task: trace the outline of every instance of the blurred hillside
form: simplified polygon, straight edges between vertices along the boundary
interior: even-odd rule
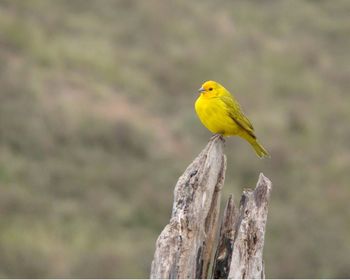
[[[270,160],[260,160],[243,140],[232,138],[225,141],[228,164],[224,194],[233,193],[238,197],[244,187],[255,185],[260,170],[275,183],[270,208],[265,249],[266,275],[270,278],[350,278],[350,171],[350,94],[349,46],[350,42],[350,1],[163,1],[159,0],[139,1],[0,0],[0,277],[99,277],[148,277],[155,240],[170,217],[173,191],[177,178],[208,141],[210,134],[200,123],[192,108],[202,82],[209,79],[218,80],[236,95],[255,127],[259,138],[272,155]]]

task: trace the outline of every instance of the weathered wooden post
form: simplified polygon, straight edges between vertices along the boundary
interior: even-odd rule
[[[200,154],[190,165],[179,179],[174,190],[174,203],[170,222],[164,229],[160,235],[156,243],[156,249],[151,270],[151,278],[206,278],[213,249],[213,244],[215,239],[219,210],[220,191],[224,181],[224,177],[226,166],[226,159],[223,152],[223,140],[219,136],[211,139],[207,146]]]
[[[265,278],[263,258],[263,253],[264,239],[268,209],[268,202],[272,188],[271,181],[261,173],[255,190],[248,189],[243,192],[240,203],[239,211],[236,210],[232,196],[230,196],[225,209],[223,220],[220,231],[219,241],[214,260],[213,273],[213,278],[220,279],[224,278],[235,279],[260,279]]]
[[[222,137],[218,136],[212,138],[204,149],[199,155],[188,167],[177,183],[174,192],[174,200],[171,218],[169,224],[165,226],[156,243],[156,249],[151,269],[151,278],[209,278],[209,271],[214,251],[216,252],[212,272],[214,278],[264,278],[264,273],[262,257],[262,253],[267,212],[267,203],[271,188],[271,182],[261,174],[255,191],[249,190],[244,191],[238,214],[235,208],[232,195],[229,199],[221,227],[218,245],[216,249],[216,238],[219,216],[220,196],[226,169],[226,158],[223,151],[224,141]]]

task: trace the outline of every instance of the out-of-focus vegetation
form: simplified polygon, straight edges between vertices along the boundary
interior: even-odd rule
[[[271,278],[282,277],[350,277],[350,147],[350,63],[350,1],[126,1],[85,1],[73,0],[43,1],[0,0],[0,277],[148,277],[156,238],[170,217],[173,191],[177,178],[208,141],[210,134],[198,121],[193,109],[197,88],[207,79],[217,80],[235,94],[255,126],[259,138],[272,155],[270,160],[260,160],[243,140],[232,138],[225,141],[228,163],[225,195],[232,192],[238,197],[243,187],[254,186],[261,170],[274,182],[265,247],[266,274]]]

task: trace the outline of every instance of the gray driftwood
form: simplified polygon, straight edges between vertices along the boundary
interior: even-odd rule
[[[244,191],[240,203],[238,214],[231,195],[229,199],[225,211],[220,231],[219,241],[214,261],[213,274],[213,278],[247,279],[265,278],[263,258],[263,253],[264,239],[268,209],[267,207],[272,187],[270,180],[261,173],[255,190],[248,189]]]
[[[215,278],[264,278],[264,270],[262,254],[267,213],[267,204],[271,189],[271,182],[261,174],[255,190],[244,190],[238,211],[231,195],[228,201],[220,229],[219,241],[216,245],[216,237],[218,225],[221,189],[224,182],[226,167],[226,158],[223,151],[224,141],[221,137],[213,137],[202,152],[188,167],[177,183],[174,192],[174,200],[171,218],[169,224],[165,226],[156,243],[156,249],[151,268],[151,278],[208,278],[213,255],[216,251],[211,275]]]
[[[151,278],[207,278],[208,270],[213,249],[213,244],[215,240],[216,231],[219,212],[220,190],[223,184],[226,165],[226,159],[223,152],[223,141],[221,137],[216,137],[211,139],[207,146],[193,162],[188,167],[184,173],[179,179],[174,190],[174,202],[170,222],[164,229],[158,238],[156,244],[156,249],[151,269]]]

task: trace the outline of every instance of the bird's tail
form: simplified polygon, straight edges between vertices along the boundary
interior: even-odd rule
[[[251,145],[254,149],[256,153],[259,158],[270,157],[270,155],[264,147],[258,142],[256,138],[254,138],[249,135],[248,137],[244,137]]]

